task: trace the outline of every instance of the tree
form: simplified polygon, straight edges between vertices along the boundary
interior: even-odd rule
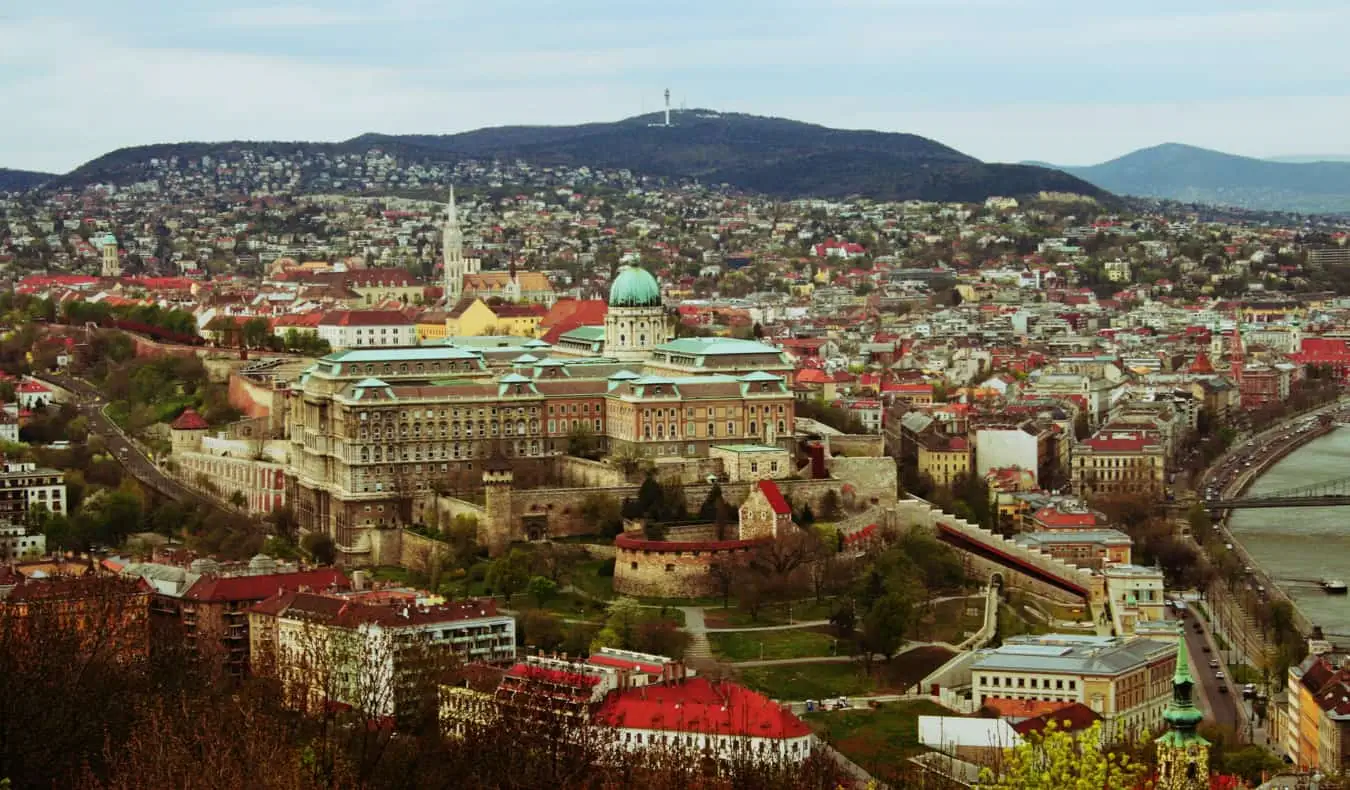
[[[332,565],[336,558],[336,547],[332,538],[324,532],[309,532],[301,540],[301,548],[317,563],[323,565]]]
[[[498,558],[492,562],[487,573],[486,582],[493,592],[502,594],[508,604],[512,596],[527,586],[529,579],[529,557],[519,549],[513,549],[506,555]]]
[[[271,333],[267,318],[257,317],[245,321],[241,330],[244,345],[251,348],[260,348],[264,346]]]
[[[597,526],[602,537],[611,538],[619,534],[622,530],[622,512],[620,503],[611,496],[599,493],[589,493],[583,498],[580,508],[580,515],[585,523]]]
[[[1132,790],[1138,786],[1145,768],[1125,755],[1103,751],[1100,722],[1076,734],[1060,731],[1052,721],[1043,733],[1030,735],[1023,744],[1004,751],[1004,759],[997,771],[987,768],[981,771],[980,785],[998,790]]]
[[[593,460],[598,460],[601,454],[600,440],[586,422],[578,422],[574,428],[568,433],[568,446],[567,453],[572,456]]]
[[[557,650],[565,640],[561,621],[553,614],[541,609],[525,611],[518,620],[519,628],[522,633],[518,634],[518,643],[523,646],[527,646],[547,651]]]
[[[536,606],[541,608],[558,593],[558,585],[553,579],[543,576],[535,576],[530,578],[527,587],[528,594],[535,599]]]
[[[904,643],[905,636],[913,620],[913,609],[911,601],[901,593],[891,591],[873,603],[863,618],[860,642],[869,663],[872,654],[881,654],[888,662]]]
[[[590,650],[595,651],[603,647],[611,647],[623,649],[633,649],[636,643],[637,629],[644,619],[641,605],[634,599],[626,597],[619,597],[610,602],[607,611],[606,623],[593,639]]]
[[[234,490],[229,497],[229,502],[234,506],[241,509],[245,508],[248,504],[246,495],[240,490]]]

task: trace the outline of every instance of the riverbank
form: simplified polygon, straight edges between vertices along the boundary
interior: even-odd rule
[[[1248,545],[1233,532],[1233,515],[1242,511],[1227,511],[1214,523],[1220,533],[1224,551],[1232,551],[1244,567],[1246,577],[1234,590],[1220,584],[1214,584],[1208,594],[1214,600],[1215,628],[1246,664],[1260,666],[1270,647],[1257,625],[1252,607],[1265,606],[1274,601],[1286,601],[1292,609],[1295,627],[1303,634],[1310,634],[1314,622],[1292,594],[1270,574],[1267,566],[1253,556]],[[1343,398],[1336,403],[1294,417],[1268,429],[1236,446],[1205,473],[1206,477],[1219,483],[1222,498],[1235,498],[1249,492],[1270,471],[1307,446],[1336,433],[1335,421],[1348,407]],[[1333,422],[1322,424],[1302,433],[1297,432],[1298,424],[1311,418],[1328,415]],[[1252,457],[1254,463],[1224,481],[1224,470],[1242,462],[1245,457]],[[1271,519],[1282,510],[1257,510],[1245,518]],[[1269,440],[1286,435],[1288,439],[1274,444]]]

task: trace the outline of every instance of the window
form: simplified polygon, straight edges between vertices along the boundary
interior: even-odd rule
[[[630,563],[630,567],[633,571],[638,569],[638,562],[634,561]]]
[[[675,568],[674,564],[666,564],[665,569],[666,572],[673,572]]]

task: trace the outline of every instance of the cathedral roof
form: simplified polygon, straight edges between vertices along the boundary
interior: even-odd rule
[[[647,307],[660,306],[662,302],[660,287],[655,277],[643,268],[631,266],[622,267],[611,286],[608,302],[609,306],[630,307]]]

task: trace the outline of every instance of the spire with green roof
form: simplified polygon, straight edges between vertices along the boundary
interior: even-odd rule
[[[1193,704],[1192,693],[1195,682],[1190,672],[1188,652],[1183,634],[1178,639],[1178,649],[1176,667],[1173,679],[1173,697],[1162,715],[1169,726],[1169,731],[1160,737],[1157,741],[1171,746],[1180,747],[1195,745],[1209,746],[1209,742],[1197,734],[1196,729],[1205,715]]]

